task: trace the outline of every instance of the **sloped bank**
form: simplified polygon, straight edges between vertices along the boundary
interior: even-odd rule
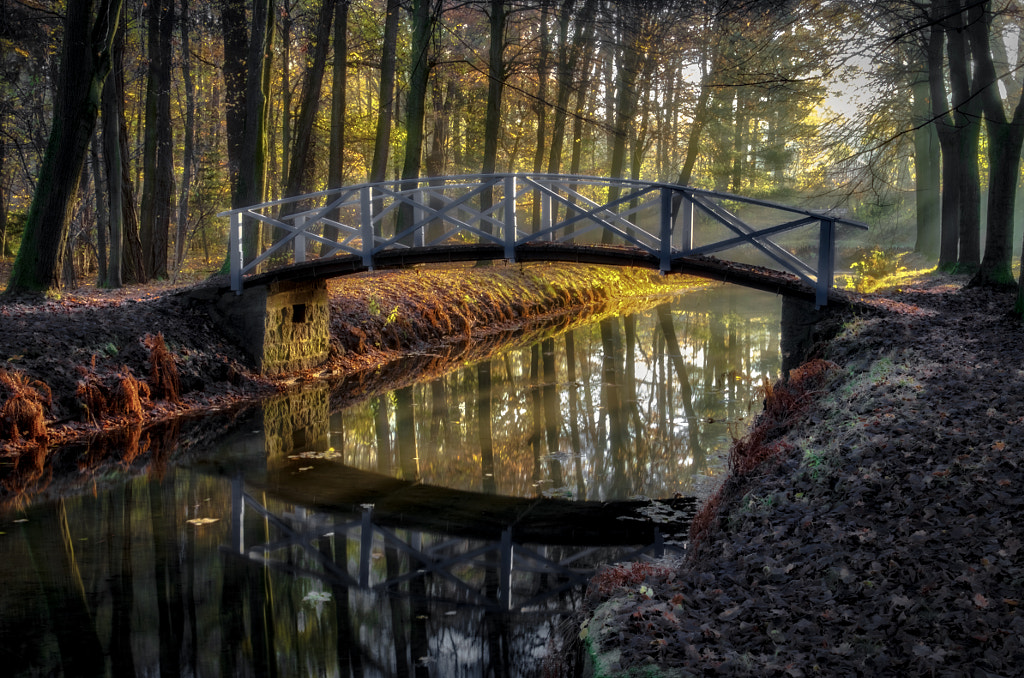
[[[1014,295],[959,288],[931,279],[894,296],[888,312],[850,318],[844,332],[827,346],[810,372],[818,374],[802,393],[789,394],[799,414],[792,422],[768,410],[774,422],[741,442],[733,464],[744,469],[726,484],[718,511],[707,515],[703,532],[683,563],[643,563],[605,571],[592,584],[582,629],[592,676],[1018,676],[1024,655],[1024,620],[1019,609],[1024,590],[1024,407],[1024,330],[1008,314]],[[759,452],[765,464],[745,463]]]

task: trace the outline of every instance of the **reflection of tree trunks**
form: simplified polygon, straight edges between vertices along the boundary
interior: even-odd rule
[[[388,413],[388,396],[376,396],[374,403],[374,427],[377,444],[377,465],[379,473],[390,473],[392,455],[391,448],[390,427]]]
[[[539,383],[540,363],[540,344],[534,344],[531,349],[530,385],[532,430],[530,440],[534,464],[533,479],[535,483],[540,481],[542,476],[541,461],[542,425],[541,421],[542,413],[542,396]]]
[[[419,479],[419,468],[417,450],[414,411],[413,387],[409,386],[395,391],[396,405],[396,440],[398,454],[403,475],[403,479],[415,481]]]
[[[646,462],[648,448],[643,434],[644,430],[643,420],[639,408],[639,401],[635,371],[637,335],[637,321],[635,315],[631,314],[623,318],[626,342],[624,354],[624,379],[623,388],[628,389],[624,406],[624,411],[633,419],[633,434],[635,445],[634,464],[639,468],[643,468]]]
[[[396,676],[409,676],[408,643],[406,632],[409,627],[409,616],[402,597],[393,592],[387,596],[392,617],[391,622],[393,647],[395,655]],[[396,548],[392,546],[385,546],[384,553],[387,580],[392,580],[398,577],[401,572],[398,553]],[[422,579],[420,576],[413,579]]]
[[[557,398],[557,373],[555,361],[555,347],[553,337],[542,341],[541,348],[544,377],[544,383],[542,391],[544,403],[544,414],[548,451],[549,455],[557,455],[559,451],[559,408]],[[563,486],[563,481],[561,463],[557,456],[550,456],[551,477],[553,486],[559,488]]]
[[[491,400],[491,366],[490,361],[484,361],[477,365],[478,385],[477,413],[479,442],[481,454],[482,492],[494,495],[496,489],[494,460],[493,453]]]
[[[238,662],[240,649],[245,640],[244,608],[242,604],[248,565],[246,560],[234,553],[225,558],[220,607],[218,614],[221,629],[220,672],[221,676],[231,676],[244,674]],[[233,520],[241,519],[236,516]]]
[[[358,637],[354,633],[350,616],[349,587],[332,578],[331,589],[334,606],[337,635],[335,646],[339,675],[346,678],[352,676],[359,678],[363,675]],[[348,540],[346,534],[336,532],[333,538],[322,538],[319,542],[319,550],[326,560],[333,562],[343,572],[348,572]]]
[[[447,429],[449,416],[448,410],[446,381],[443,377],[433,380],[430,385],[431,391],[431,418],[429,432],[431,439],[437,441],[442,441],[442,428]]]
[[[270,572],[268,567],[243,566],[246,570],[245,579],[248,585],[250,621],[250,638],[254,673],[259,678],[271,678],[277,676],[277,664],[275,660],[274,641],[275,632],[273,608],[273,600],[270,594],[271,589]],[[240,601],[232,601],[233,605],[238,605]]]
[[[603,351],[602,374],[602,401],[608,424],[608,445],[612,468],[612,477],[610,489],[612,496],[620,496],[628,492],[628,480],[625,473],[626,441],[627,437],[620,386],[621,362],[619,358],[622,346],[617,319],[606,318],[600,321]]]
[[[694,461],[694,467],[700,469],[704,463],[705,455],[698,437],[698,421],[693,405],[693,394],[685,364],[682,357],[682,351],[675,330],[671,315],[671,306],[667,304],[658,305],[657,311],[660,325],[666,344],[666,351],[672,362],[680,385],[680,393],[684,412],[688,420],[687,428],[689,436],[690,451]]]
[[[567,373],[569,404],[570,441],[574,461],[575,477],[577,488],[576,500],[587,500],[587,495],[583,472],[582,447],[579,426],[579,398],[575,363],[576,357],[574,332],[571,330],[565,333],[565,346]]]
[[[654,342],[655,388],[655,397],[657,409],[657,418],[659,430],[669,432],[669,423],[667,415],[668,409],[666,401],[667,384],[669,380],[667,372],[665,348],[665,339],[663,333],[655,333]]]
[[[427,600],[426,583],[425,576],[414,577],[409,583],[410,595],[410,620],[409,618],[411,648],[412,652],[411,658],[415,663],[414,674],[416,678],[429,678],[430,674],[428,663],[418,660],[418,658],[430,656],[429,636],[428,632],[429,608]],[[414,559],[410,559],[410,567],[423,568],[424,564]]]
[[[176,506],[174,496],[175,485],[172,477],[159,483],[150,483],[149,492],[154,548],[154,562],[157,604],[159,617],[160,667],[162,676],[176,676],[181,674],[181,652],[183,640],[184,615],[180,569],[177,559],[177,540],[178,530]]]
[[[66,676],[99,676],[104,674],[105,666],[103,652],[92,615],[89,609],[74,550],[74,542],[70,533],[65,506],[63,500],[48,507],[52,513],[45,522],[59,525],[61,544],[55,550],[51,534],[42,534],[39,527],[44,522],[28,523],[22,531],[46,601],[52,631],[56,637],[63,671]]]
[[[196,603],[197,596],[196,585],[196,530],[188,530],[186,537],[186,549],[187,585],[185,593],[186,609],[190,630],[189,667],[191,675],[201,675],[198,666],[199,654],[198,615]],[[190,474],[190,497],[195,496],[196,475]]]
[[[110,651],[112,675],[116,678],[129,678],[136,676],[131,640],[132,625],[131,619],[134,602],[132,564],[131,557],[132,535],[130,509],[133,483],[126,483],[109,494],[111,527],[107,537],[108,557],[111,564],[110,589],[112,609]],[[113,523],[115,517],[119,520],[116,529]]]

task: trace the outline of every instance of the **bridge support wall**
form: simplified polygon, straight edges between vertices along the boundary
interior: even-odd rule
[[[322,364],[327,360],[329,348],[329,313],[326,280],[304,282],[277,282],[249,287],[238,296],[233,292],[224,293],[217,301],[211,314],[221,325],[254,360],[259,373],[269,375],[309,369]]]

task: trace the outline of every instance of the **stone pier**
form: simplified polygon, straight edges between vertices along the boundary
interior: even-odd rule
[[[329,311],[326,281],[322,279],[308,282],[276,282],[248,287],[239,295],[229,291],[219,295],[210,308],[210,314],[233,339],[252,357],[259,372],[266,376],[309,369],[319,366],[327,360],[329,349]]]

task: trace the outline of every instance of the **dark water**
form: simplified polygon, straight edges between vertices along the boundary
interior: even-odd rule
[[[586,580],[602,562],[671,550],[677,538],[659,528],[660,518],[685,510],[687,499],[648,505],[635,500],[706,494],[721,471],[723,451],[758,407],[758,386],[780,372],[780,302],[775,296],[721,287],[684,296],[671,305],[604,319],[388,393],[376,393],[363,382],[311,388],[268,401],[259,410],[206,428],[147,434],[151,451],[161,436],[166,451],[106,465],[84,483],[61,485],[0,516],[0,672],[4,675],[537,676],[544,659],[564,653],[568,614],[579,604]]]

